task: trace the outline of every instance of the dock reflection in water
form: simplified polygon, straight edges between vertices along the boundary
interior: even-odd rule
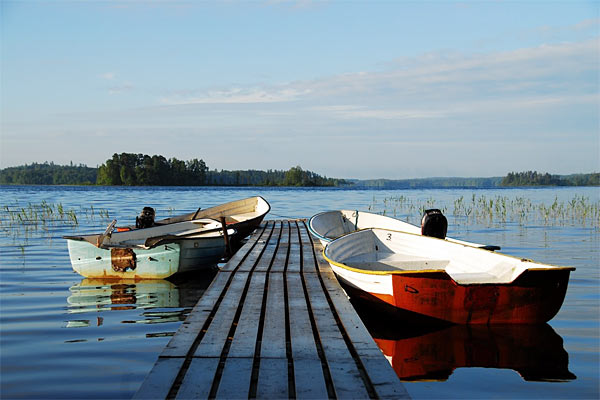
[[[515,371],[526,381],[566,381],[575,380],[576,376],[568,370],[569,357],[563,346],[563,340],[548,324],[530,325],[466,325],[403,327],[401,321],[390,325],[390,319],[368,311],[363,306],[355,304],[360,316],[376,342],[400,378],[405,381],[446,381],[456,368],[484,368],[511,369]]]

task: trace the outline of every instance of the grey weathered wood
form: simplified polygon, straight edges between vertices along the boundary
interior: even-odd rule
[[[273,222],[266,221],[262,223],[252,234],[246,243],[230,258],[226,264],[221,270],[224,271],[232,271],[237,268],[244,258],[250,252],[252,248],[261,238],[268,237],[273,224]]]
[[[370,397],[359,371],[356,366],[355,362],[351,357],[343,361],[338,359],[342,358],[338,356],[336,361],[328,360],[328,366],[333,380],[333,384],[335,391],[337,397],[341,399],[356,398],[360,398],[365,399]]]
[[[282,225],[278,248],[271,268],[271,273],[278,272],[283,272],[287,264],[287,260],[289,244],[289,233],[290,235],[289,222],[285,220]]]
[[[219,362],[219,358],[193,358],[176,396],[177,399],[193,399],[208,398],[210,393],[211,388]]]
[[[185,360],[182,358],[164,358],[160,357],[155,364],[153,368],[147,376],[138,391],[134,396],[134,399],[166,399],[171,387],[175,381],[181,367]]]
[[[194,355],[196,357],[218,357],[220,356],[232,325],[235,314],[239,306],[241,297],[249,275],[244,272],[239,272],[235,274],[230,286],[205,334],[197,348]]]
[[[299,274],[290,274],[288,273],[286,277],[287,283],[290,336],[292,355],[294,359],[319,359],[307,305],[307,300],[304,294],[301,277]]]
[[[316,273],[317,271],[315,260],[313,252],[313,246],[311,240],[310,240],[308,231],[305,223],[302,222],[300,232],[302,248],[302,253],[303,273]]]
[[[366,328],[342,289],[334,274],[331,270],[325,270],[326,266],[321,266],[321,276],[333,304],[348,336],[359,354],[363,356],[379,356],[380,351]],[[322,256],[317,255],[317,259],[320,264],[326,262]]]
[[[305,282],[315,321],[322,343],[323,348],[331,352],[330,356],[335,357],[337,353],[346,358],[347,351],[347,347],[342,335],[336,322],[328,301],[324,292],[318,279],[305,279]]]
[[[410,399],[410,396],[399,380],[395,372],[386,359],[380,356],[374,357],[361,357],[361,360],[365,368],[369,373],[369,377],[377,394],[378,397],[384,399]]]
[[[219,399],[227,399],[242,398],[247,399],[250,386],[253,364],[253,358],[228,358],[223,371],[216,396]]]
[[[255,392],[257,398],[286,398],[293,395],[298,398],[366,398],[372,396],[382,398],[409,398],[406,391],[364,326],[340,286],[331,268],[322,255],[322,247],[317,240],[311,241],[304,221],[268,221],[255,231],[248,241],[219,273],[162,353],[154,367],[136,394],[136,398],[166,398],[172,389],[177,398],[207,398],[214,389],[217,398],[246,398]],[[252,382],[252,371],[258,366],[258,379]],[[286,333],[289,334],[289,352],[286,341]]]
[[[287,279],[291,350],[294,364],[294,377],[296,392],[296,398],[327,398],[328,394],[322,364],[318,354],[308,308],[307,302],[302,283],[302,276],[297,273],[288,273],[285,279]]]
[[[296,399],[325,399],[329,398],[322,365],[320,359],[294,359],[294,376],[296,395]]]
[[[360,362],[368,373],[369,378],[379,398],[410,398],[406,390],[389,364],[382,356],[381,350],[377,346],[348,299],[336,278],[329,264],[322,255],[322,248],[321,244],[315,244],[315,251],[321,277],[346,333],[355,350]]]
[[[161,357],[185,357],[189,351],[216,304],[231,276],[230,272],[219,272],[209,287],[186,319],[161,353]]]
[[[256,238],[256,243],[247,257],[241,265],[240,265],[238,270],[242,272],[247,272],[255,269],[256,264],[260,258],[262,253],[264,250],[267,243],[269,243],[271,234],[273,230],[274,224],[273,222],[270,222],[268,227],[263,232],[261,236]]]
[[[321,342],[336,393],[340,398],[351,397],[354,392],[354,398],[368,398],[368,392],[357,365],[350,352],[341,331],[340,331],[332,311],[318,279],[311,279],[306,281],[307,290]]]
[[[271,262],[275,253],[281,232],[281,221],[276,221],[273,228],[270,239],[265,247],[264,252],[254,270],[260,272],[266,272],[269,268],[271,266]]]
[[[256,344],[257,340],[259,323],[261,314],[266,273],[254,272],[252,276],[248,291],[233,339],[231,346],[229,350],[228,357],[254,357]]]
[[[296,221],[290,221],[290,235],[289,254],[287,267],[286,271],[289,273],[296,273],[300,272],[301,266],[301,244],[299,236],[299,228]]]
[[[283,275],[278,273],[273,273],[268,276],[269,281],[262,337],[261,353],[260,354],[261,358],[286,358],[286,338],[285,311],[283,279]]]
[[[284,358],[266,359],[261,358],[258,378],[256,398],[259,399],[282,399],[289,398],[288,381],[288,366],[287,359]]]

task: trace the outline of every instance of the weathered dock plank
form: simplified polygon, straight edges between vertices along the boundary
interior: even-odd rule
[[[232,282],[211,323],[203,337],[194,354],[194,357],[220,357],[230,332],[236,312],[240,304],[240,300],[245,286],[248,279],[248,273],[243,272],[239,272],[233,276]]]
[[[227,358],[223,373],[220,380],[216,398],[228,399],[243,398],[249,398],[249,393],[252,373],[253,363],[253,358]]]
[[[198,399],[209,398],[210,392],[216,371],[220,362],[219,358],[193,358],[191,362],[180,387],[175,397],[179,399]]]
[[[267,274],[260,272],[255,272],[252,277],[244,305],[238,323],[235,336],[234,335],[228,357],[240,357],[253,358],[255,354],[255,350],[259,329],[259,323],[261,316],[265,283]]]
[[[321,254],[322,247],[310,237],[304,221],[266,221],[219,272],[213,282],[160,355],[158,360],[136,394],[136,398],[292,398],[304,399],[341,398],[408,398],[406,391],[366,330]]]
[[[299,399],[325,399],[330,397],[328,393],[327,386],[324,376],[321,361],[318,359],[309,358],[311,359],[300,359],[294,360],[294,375],[296,398]]]
[[[291,397],[289,391],[288,368],[288,361],[284,358],[267,358],[261,359],[256,394],[256,399],[283,399]]]
[[[291,339],[291,346],[292,356],[295,361],[299,359],[318,359],[318,353],[308,310],[302,282],[302,277],[298,274],[288,274],[286,278],[288,291],[289,327]]]
[[[144,382],[137,392],[134,398],[143,399],[163,399],[167,398],[174,383],[185,360],[184,358],[167,358],[159,357],[153,368],[147,376]]]

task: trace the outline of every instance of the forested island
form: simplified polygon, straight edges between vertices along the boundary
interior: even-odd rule
[[[72,165],[63,166],[48,162],[8,168],[0,170],[0,184],[59,185],[97,185],[120,186],[306,186],[339,186],[347,183],[342,179],[327,178],[310,171],[304,170],[299,166],[293,167],[286,171],[280,170],[245,170],[233,171],[210,169],[202,159],[194,159],[187,161],[182,161],[175,158],[168,159],[163,156],[126,153],[115,154],[98,168]]]
[[[28,165],[6,168],[0,170],[0,184],[39,185],[92,185],[96,184],[97,174],[97,168],[91,167],[81,164],[76,166],[71,163],[71,165],[57,165],[53,163],[44,162],[46,163],[35,163]]]
[[[377,189],[460,188],[484,188],[539,186],[600,186],[600,173],[561,175],[552,175],[535,171],[511,172],[504,177],[476,178],[463,178],[447,177],[393,180],[387,179],[375,179],[365,180],[328,178],[296,166],[286,170],[211,170],[201,158],[184,161],[174,158],[168,159],[160,155],[150,155],[127,153],[115,154],[98,168],[81,165],[59,165],[49,162],[0,169],[0,184],[51,185],[97,185],[120,186],[278,186],[335,187]]]
[[[513,187],[526,186],[600,186],[600,173],[582,174],[575,174],[562,176],[560,175],[551,175],[547,173],[539,173],[536,171],[529,171],[525,172],[511,172],[501,180],[501,186]]]

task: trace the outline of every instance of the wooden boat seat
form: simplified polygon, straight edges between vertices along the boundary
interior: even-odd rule
[[[354,268],[366,270],[379,271],[401,270],[406,271],[431,270],[444,270],[451,261],[442,259],[434,259],[411,255],[394,253],[370,253],[347,259],[344,264]]]
[[[458,283],[463,284],[493,284],[510,283],[526,269],[526,266],[520,265],[518,266],[513,263],[507,262],[501,262],[491,266],[488,270],[473,272],[458,268],[465,268],[457,263],[447,269],[447,273]]]
[[[261,213],[256,211],[252,211],[254,212],[240,213],[242,214],[231,215],[227,217],[227,223],[231,220],[235,222],[239,222],[247,220],[258,217],[262,214]]]
[[[436,270],[440,269],[443,270],[450,262],[449,260],[439,259],[434,259],[411,255],[393,253],[383,258],[379,258],[378,262],[394,267],[394,268],[408,271],[413,270]]]
[[[448,273],[456,282],[464,284],[471,284],[492,283],[497,281],[498,277],[490,273],[484,272],[475,272],[469,273],[466,272],[462,273]]]

